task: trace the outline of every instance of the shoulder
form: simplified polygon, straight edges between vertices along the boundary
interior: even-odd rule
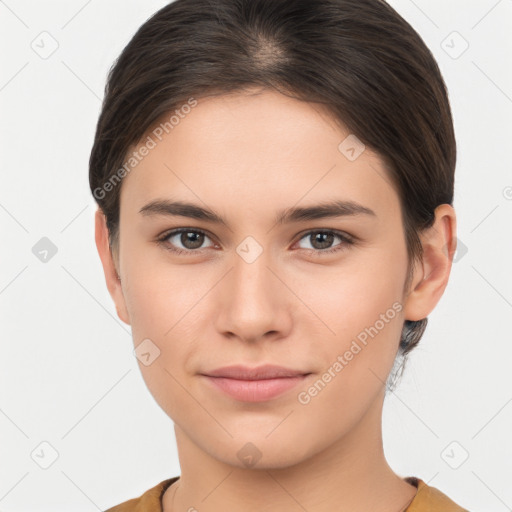
[[[104,512],[162,512],[161,497],[166,489],[180,477],[176,477],[164,480],[146,491],[138,497],[126,501],[108,509]]]
[[[416,477],[408,477],[407,480],[418,488],[417,494],[405,512],[428,512],[432,511],[447,512],[469,512],[468,510],[463,508],[452,500],[445,494],[435,487],[427,485],[424,481]]]

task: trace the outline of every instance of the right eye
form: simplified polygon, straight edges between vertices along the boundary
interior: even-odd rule
[[[209,237],[206,233],[200,230],[189,228],[180,228],[168,232],[158,239],[165,247],[167,249],[177,254],[193,253],[200,252],[205,249],[200,246],[204,243],[204,239]],[[182,248],[176,246],[177,243],[182,244]]]

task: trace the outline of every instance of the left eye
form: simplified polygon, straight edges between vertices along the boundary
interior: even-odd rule
[[[332,231],[317,230],[309,232],[298,241],[310,239],[313,243],[311,244],[313,250],[318,253],[331,253],[340,250],[353,243],[352,239],[346,235]],[[342,242],[332,247],[331,245],[336,236]],[[308,246],[306,249],[310,249]]]

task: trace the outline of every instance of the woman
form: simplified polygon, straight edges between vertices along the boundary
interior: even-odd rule
[[[96,240],[108,287],[120,318],[131,326],[140,370],[155,400],[174,422],[181,474],[108,511],[283,511],[464,511],[452,499],[417,477],[396,475],[383,453],[381,422],[385,392],[395,387],[409,353],[419,342],[432,311],[447,286],[456,243],[456,217],[452,206],[456,147],[446,88],[434,58],[417,33],[382,0],[178,0],[161,9],[138,30],[110,72],[90,160],[90,186],[99,206],[96,216]]]

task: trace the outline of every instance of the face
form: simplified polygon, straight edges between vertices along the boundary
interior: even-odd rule
[[[119,269],[122,286],[115,302],[120,315],[132,328],[134,343],[144,355],[138,362],[146,384],[160,406],[194,444],[220,461],[243,467],[240,450],[259,450],[267,467],[291,465],[319,453],[349,433],[380,397],[397,352],[405,311],[404,285],[407,275],[407,256],[399,198],[379,157],[371,151],[345,141],[350,134],[317,105],[303,102],[267,90],[257,94],[242,93],[198,100],[197,105],[172,128],[148,153],[123,180],[120,201]],[[278,388],[283,379],[259,385],[234,385],[236,396],[222,388],[220,380],[203,376],[221,367],[240,365],[252,368],[266,364],[279,365],[308,375],[286,381],[287,389]],[[218,219],[170,207],[175,201],[213,212]],[[356,209],[351,215],[316,208],[322,205],[337,205],[349,201]]]

